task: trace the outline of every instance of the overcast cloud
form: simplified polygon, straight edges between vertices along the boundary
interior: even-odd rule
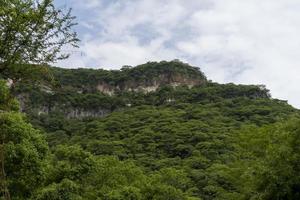
[[[300,108],[300,87],[298,81],[300,77],[300,15],[300,0],[183,0],[57,0],[57,6],[62,7],[66,5],[74,9],[73,14],[77,16],[78,25],[77,29],[82,41],[79,48],[80,53],[76,53],[68,60],[57,64],[66,67],[87,67],[113,69],[117,69],[124,65],[135,65],[150,61],[154,61],[179,59],[199,67],[211,80],[223,83],[230,82],[248,84],[265,84],[271,91],[273,97],[288,100],[290,104]]]

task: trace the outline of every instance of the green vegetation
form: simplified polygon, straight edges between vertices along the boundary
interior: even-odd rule
[[[150,62],[134,67],[129,66],[125,66],[120,70],[111,70],[111,71],[99,69],[100,70],[86,69],[73,69],[51,68],[52,73],[61,86],[76,89],[83,89],[87,90],[96,87],[98,83],[104,82],[111,86],[115,86],[124,87],[124,84],[135,81],[136,85],[150,83],[154,81],[161,81],[162,78],[161,75],[166,75],[170,78],[175,75],[179,75],[187,78],[201,80],[206,81],[206,77],[197,67],[193,67],[187,64],[175,60],[170,62],[163,61],[159,62]]]
[[[36,64],[43,64],[67,58],[70,54],[61,52],[62,48],[67,45],[77,47],[77,33],[72,30],[73,26],[76,24],[70,10],[65,13],[64,11],[55,7],[53,0],[1,0],[0,3],[0,131],[0,198],[5,200],[16,199],[29,199],[47,178],[48,161],[47,157],[48,153],[48,146],[45,140],[44,135],[32,127],[19,112],[19,106],[7,87],[6,83],[3,79],[9,79],[12,89],[18,81],[31,80],[29,81],[43,80],[44,76],[51,79],[47,66],[28,66],[27,63]]]
[[[151,62],[135,67],[125,66],[120,70],[64,69],[49,67],[46,63],[67,58],[69,54],[61,52],[62,47],[66,45],[77,46],[78,38],[72,27],[76,24],[71,13],[56,9],[52,0],[0,0],[0,7],[0,199],[7,200],[192,200],[292,200],[300,198],[300,124],[299,111],[283,101],[272,99],[265,86],[249,85],[221,84],[210,82],[199,69],[176,60],[171,62]],[[8,77],[11,84],[9,89],[6,81]]]
[[[271,98],[268,90],[264,86],[248,85],[222,84],[210,82],[199,70],[177,61],[171,62],[149,63],[136,67],[125,67],[119,71],[112,71],[85,69],[71,70],[46,67],[54,75],[50,81],[40,80],[33,83],[27,80],[19,83],[12,88],[14,95],[18,97],[22,108],[26,113],[26,117],[18,112],[18,105],[5,86],[5,81],[1,82],[0,108],[4,111],[0,113],[0,125],[1,133],[5,138],[5,167],[7,178],[6,185],[13,199],[64,200],[95,200],[200,200],[221,199],[225,200],[276,199],[298,199],[300,194],[299,165],[300,153],[299,149],[300,127],[299,111],[285,102]],[[170,81],[161,81],[158,90],[146,93],[141,91],[134,92],[126,89],[129,85],[133,87],[150,86],[165,78],[167,73]],[[121,88],[112,95],[97,90],[98,83]],[[93,110],[106,112],[103,116],[91,113],[84,116],[69,115],[76,111],[92,112]],[[172,81],[184,80],[178,87],[172,87]],[[188,78],[197,84],[191,87],[185,82]]]
[[[167,62],[164,61],[160,62],[152,62],[132,68],[126,66],[125,70],[115,71],[84,69],[75,70],[55,68],[48,68],[48,71],[52,72],[54,81],[49,85],[49,78],[45,78],[46,82],[38,82],[38,84],[32,84],[32,82],[23,82],[15,86],[14,91],[15,95],[22,96],[22,101],[26,102],[22,109],[28,112],[39,110],[43,112],[58,112],[69,113],[73,110],[78,109],[88,111],[102,110],[106,112],[110,112],[124,108],[129,104],[132,106],[151,105],[157,106],[169,103],[177,104],[182,103],[198,103],[205,104],[221,102],[225,99],[266,99],[270,98],[269,91],[262,86],[250,85],[219,84],[208,81],[202,72],[198,69],[177,61]],[[146,93],[142,91],[131,92],[133,88],[154,86],[156,83],[159,88],[155,91]],[[109,95],[104,91],[98,89],[99,84],[109,91],[113,91],[114,95]],[[176,89],[170,85],[177,83]],[[45,76],[41,71],[40,78]],[[37,72],[36,66],[31,66]],[[30,69],[30,65],[25,68]],[[191,85],[195,86],[189,89]]]
[[[77,33],[72,30],[73,26],[77,24],[73,22],[75,18],[71,14],[71,9],[65,13],[63,10],[55,8],[53,0],[43,0],[39,1],[31,0],[1,0],[0,3],[0,73],[12,78],[14,75],[11,69],[15,64],[34,63],[38,64],[52,62],[58,60],[67,58],[70,54],[61,52],[62,47],[69,45],[76,47],[78,42]]]

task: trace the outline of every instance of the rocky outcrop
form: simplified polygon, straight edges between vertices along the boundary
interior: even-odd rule
[[[104,82],[99,83],[96,87],[97,91],[98,91],[111,96],[112,94],[113,96],[116,90],[116,88]]]
[[[103,109],[96,108],[92,110],[88,110],[78,108],[65,112],[66,117],[69,118],[79,118],[96,117],[104,117],[110,113],[111,113],[111,111]]]
[[[122,91],[131,92],[141,92],[146,93],[153,92],[160,88],[160,87],[167,86],[177,87],[180,86],[188,86],[190,89],[191,87],[201,85],[205,83],[205,80],[194,78],[190,78],[183,75],[177,74],[176,75],[170,74],[161,74],[161,75],[151,80],[141,80],[137,81],[137,80],[124,81],[117,84],[113,86],[105,82],[101,82],[96,86],[96,90],[102,93],[109,95],[113,95],[117,92],[124,92]]]
[[[157,91],[160,87],[169,86],[173,87],[186,86],[189,88],[205,84],[207,80],[205,76],[199,69],[177,61],[163,62],[154,62],[148,63],[134,67],[122,68],[121,70],[81,69],[74,69],[52,68],[48,69],[53,73],[55,84],[43,81],[34,84],[25,82],[24,85],[19,85],[20,93],[16,94],[21,104],[21,110],[24,112],[30,112],[38,115],[47,114],[54,112],[58,112],[62,113],[69,118],[102,117],[107,115],[114,109],[127,106],[130,107],[132,102],[124,97],[124,103],[115,99],[116,95],[132,95],[125,92],[149,93]]]
[[[71,108],[63,109],[53,106],[55,107],[44,106],[40,106],[33,109],[29,109],[25,107],[22,108],[22,112],[26,112],[30,110],[34,113],[38,115],[38,116],[43,115],[47,115],[51,113],[52,112],[58,112],[62,113],[65,117],[71,119],[71,118],[75,118],[79,119],[91,117],[93,118],[100,117],[104,117],[110,113],[111,113],[111,111],[106,109],[100,108],[91,109],[77,108]]]

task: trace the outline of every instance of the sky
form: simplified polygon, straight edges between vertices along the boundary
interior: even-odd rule
[[[300,60],[300,0],[295,0],[55,0],[56,6],[62,9],[73,7],[73,15],[77,16],[78,25],[76,29],[81,40],[79,49],[64,49],[73,55],[67,60],[56,63],[57,66],[74,68],[81,67],[113,69],[118,69],[125,65],[135,66],[150,61],[172,60],[179,59],[201,69],[209,79],[220,83],[253,84],[264,84],[271,91],[272,97],[286,100],[295,107],[300,108]]]

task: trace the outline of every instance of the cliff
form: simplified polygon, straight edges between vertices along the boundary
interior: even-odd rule
[[[105,116],[115,110],[125,109],[127,107],[142,105],[156,105],[193,102],[217,101],[220,97],[229,99],[238,97],[257,98],[269,98],[268,90],[260,86],[239,86],[232,84],[227,84],[223,85],[210,82],[200,70],[200,69],[178,61],[173,61],[169,62],[164,61],[160,62],[150,62],[135,67],[125,66],[120,70],[86,69],[66,69],[53,67],[49,67],[49,71],[53,78],[54,82],[50,83],[46,81],[33,84],[33,82],[20,82],[15,89],[15,93],[21,103],[21,111],[35,115],[50,114],[55,112],[59,112],[69,118],[101,117]]]
[[[175,87],[185,85],[191,88],[191,87],[204,84],[207,80],[204,74],[197,68],[181,62],[179,61],[173,61],[169,62],[164,61],[160,62],[149,62],[145,64],[134,67],[129,66],[125,66],[120,70],[106,70],[98,69],[100,70],[88,69],[70,69],[52,68],[51,70],[56,80],[60,83],[62,88],[66,88],[76,90],[80,93],[89,92],[101,92],[110,95],[120,92],[128,91],[141,92],[147,93],[155,91],[159,88],[167,85]]]

